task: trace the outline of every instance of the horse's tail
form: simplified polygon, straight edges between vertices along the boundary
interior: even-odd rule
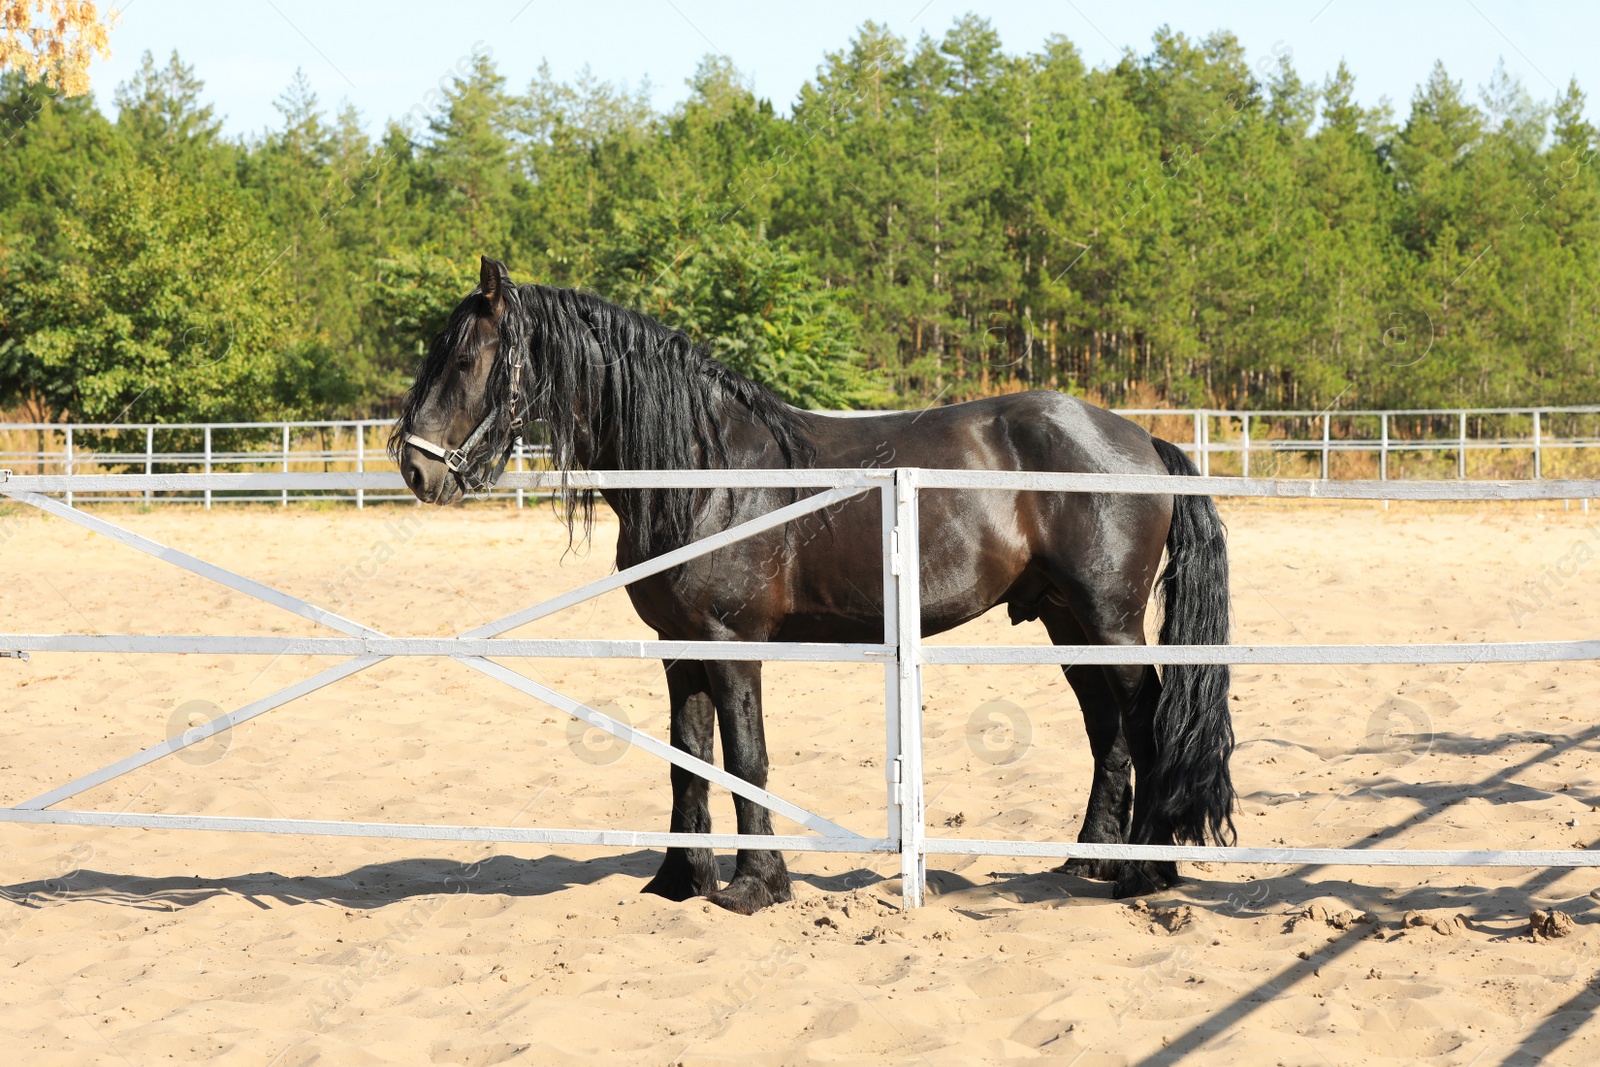
[[[1207,836],[1227,845],[1236,838],[1232,815],[1236,796],[1228,765],[1235,743],[1229,707],[1230,667],[1224,664],[1174,665],[1165,666],[1154,722],[1156,759],[1150,791],[1152,828],[1169,823],[1176,843],[1206,844]],[[1224,526],[1210,496],[1176,495],[1167,542],[1168,561],[1161,582],[1163,613],[1161,645],[1226,644],[1229,639],[1229,573]],[[1157,452],[1172,476],[1196,476],[1200,473],[1181,448],[1159,439],[1152,439]]]

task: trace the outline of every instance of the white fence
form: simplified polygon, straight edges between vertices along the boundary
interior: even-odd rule
[[[0,654],[25,658],[30,653],[306,655],[340,657],[342,662],[266,697],[25,801],[0,808],[0,821],[636,848],[672,846],[899,854],[906,906],[923,903],[926,856],[948,854],[1117,859],[1165,859],[1227,863],[1559,867],[1600,867],[1600,850],[1414,850],[1161,846],[928,836],[924,818],[925,783],[922,762],[922,667],[926,664],[1462,664],[1600,660],[1600,640],[1496,643],[1191,646],[921,646],[919,603],[918,494],[923,489],[989,488],[1034,491],[1353,499],[1474,500],[1573,500],[1600,496],[1600,481],[1350,481],[1034,473],[902,468],[891,470],[625,471],[572,476],[577,487],[799,487],[817,491],[773,512],[448,639],[392,636],[143,537],[49,496],[66,492],[398,492],[402,483],[392,472],[0,476],[0,493],[344,634],[339,637],[278,637],[69,634],[0,634]],[[764,836],[649,831],[374,823],[58,809],[56,805],[384,660],[404,656],[447,656],[795,822],[810,833]],[[859,832],[758,788],[490,659],[576,657],[881,662],[885,670],[886,805],[883,832]],[[881,495],[885,623],[882,643],[866,644],[511,639],[499,636],[519,626],[868,491]],[[549,490],[556,476],[536,472],[507,474],[501,485],[517,491]]]
[[[169,473],[173,472],[274,471],[280,474],[393,471],[385,449],[395,421],[373,419],[256,423],[107,424],[103,423],[0,423],[0,468],[25,473],[82,476],[112,472]],[[408,490],[330,487],[301,488],[288,483],[273,492],[250,488],[222,491],[209,486],[191,491],[167,491],[145,488],[133,497],[148,502],[199,501],[209,508],[215,502],[274,502],[286,505],[293,500],[345,500],[363,508],[367,502],[416,502]],[[507,469],[516,472],[538,468],[548,451],[543,444],[518,440]],[[69,503],[126,501],[131,494],[71,488],[62,491]],[[524,504],[525,490],[498,488],[485,495]]]
[[[1431,475],[1507,477],[1503,470],[1473,471],[1471,457],[1517,468],[1524,477],[1541,478],[1600,444],[1600,405],[1532,408],[1277,411],[1230,411],[1215,409],[1119,409],[1119,413],[1150,426],[1158,422],[1168,439],[1184,445],[1205,474],[1308,474],[1324,479],[1340,477],[1342,460],[1381,480],[1389,480],[1404,459],[1432,463]],[[87,475],[113,472],[162,473],[222,471],[296,473],[392,471],[386,452],[391,419],[252,423],[132,424],[0,423],[0,466],[25,474]],[[351,499],[359,507],[370,501],[410,501],[410,494],[387,489],[285,488],[267,492],[254,487],[240,490],[141,491],[146,502],[178,500],[279,502],[301,499]],[[536,425],[527,442],[519,442],[507,469],[519,473],[541,468],[547,453]],[[503,484],[488,495],[524,504],[528,490]],[[66,489],[69,501],[128,499],[128,493],[83,497],[84,488]],[[877,412],[832,412],[843,418]]]

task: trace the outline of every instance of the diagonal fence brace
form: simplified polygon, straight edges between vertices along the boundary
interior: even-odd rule
[[[837,488],[808,497],[703,539],[635,565],[561,595],[461,633],[460,637],[469,639],[493,637],[571,606],[665,570],[854,496],[870,491],[871,486]]]
[[[368,655],[346,661],[183,733],[167,739],[138,753],[19,804],[15,808],[26,810],[42,810],[183,749],[358,672],[389,657]]]
[[[864,842],[868,839],[647,734],[635,730],[500,665],[476,656],[457,655],[453,658],[608,733],[794,821],[834,842]],[[566,594],[462,634],[467,639],[489,637],[664,570],[870,490],[870,485],[829,489]],[[361,639],[387,637],[375,630],[39,494],[0,488],[0,492],[123,544],[262,601]],[[40,811],[181,750],[388,658],[372,653],[359,656],[117,762],[15,806],[12,811]]]
[[[7,490],[0,484],[0,492],[20,501],[234,590],[352,636],[384,636],[380,632],[288,594],[234,573],[65,504],[35,493]]]
[[[616,721],[600,712],[501,665],[477,656],[457,657],[460,662],[642,750],[704,778],[826,837],[865,840],[861,835],[813,813],[652,736]]]

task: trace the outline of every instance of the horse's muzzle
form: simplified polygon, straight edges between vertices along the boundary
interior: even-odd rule
[[[400,466],[404,481],[416,497],[424,503],[445,506],[461,495],[458,481],[441,462],[425,456],[408,445],[402,456]]]

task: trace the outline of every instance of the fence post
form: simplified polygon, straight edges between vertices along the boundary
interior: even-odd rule
[[[289,470],[290,428],[289,423],[284,423],[282,429],[282,473],[287,474]],[[288,488],[281,489],[280,506],[286,507],[288,502]]]
[[[1210,444],[1210,424],[1211,414],[1209,410],[1202,410],[1202,457],[1201,468],[1203,476],[1210,476],[1209,459],[1211,453]]]
[[[1382,412],[1380,416],[1381,435],[1380,440],[1380,480],[1387,480],[1387,466],[1389,439],[1389,418],[1387,412]]]
[[[1193,435],[1194,459],[1197,469],[1203,469],[1203,413],[1200,409],[1193,412]]]
[[[1542,454],[1541,413],[1537,409],[1532,412],[1534,463],[1534,479],[1542,479]]]
[[[1389,436],[1389,417],[1387,412],[1382,412],[1380,416],[1380,480],[1387,480],[1387,467]],[[1383,510],[1389,510],[1389,501],[1386,497],[1382,502]]]
[[[908,909],[922,907],[926,880],[922,730],[920,574],[917,474],[916,468],[898,468],[895,472],[895,524],[890,547],[896,566],[896,680],[900,749],[897,771],[899,788],[901,873],[903,906]]]
[[[1249,423],[1250,417],[1248,413],[1241,414],[1242,428],[1241,449],[1242,463],[1241,477],[1249,477],[1250,471],[1249,455],[1250,445],[1250,428]]]
[[[356,439],[357,474],[364,474],[365,450],[364,438],[366,426],[358,421],[355,428]],[[356,495],[356,505],[358,509],[364,509],[364,487],[357,486]]]
[[[1322,418],[1321,478],[1326,481],[1329,477],[1331,415],[1325,411]]]
[[[1467,412],[1464,410],[1459,413],[1458,446],[1458,479],[1465,479],[1466,473],[1467,427]]]
[[[73,428],[69,423],[65,431],[65,442],[64,465],[66,475],[71,476],[74,472],[73,468],[74,464],[74,433]],[[65,495],[65,502],[68,507],[73,506],[73,492],[69,489]]]
[[[153,447],[154,425],[147,425],[145,435],[146,440],[145,475],[153,474]],[[152,492],[147,488],[144,493],[144,498],[147,505],[152,501]]]
[[[515,452],[517,464],[516,468],[519,473],[526,470],[526,464],[523,439],[519,436],[515,441]],[[515,492],[516,507],[520,509],[524,507],[524,489],[519,486]]]
[[[900,639],[898,606],[900,600],[899,581],[901,562],[897,547],[897,485],[893,471],[886,471],[879,492],[881,507],[882,570],[884,617],[884,644],[898,650]],[[886,838],[899,843],[902,835],[901,730],[898,652],[896,658],[885,660],[885,773],[887,804]]]
[[[208,424],[204,429],[204,472],[208,474],[212,473],[212,427]],[[209,510],[212,506],[212,492],[209,487],[204,490],[204,507]]]

